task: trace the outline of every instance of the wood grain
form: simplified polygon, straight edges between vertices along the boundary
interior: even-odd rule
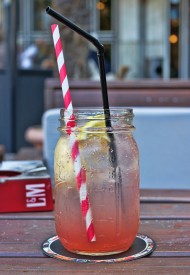
[[[168,202],[169,203],[161,202],[141,202],[141,219],[189,219],[190,217],[190,203],[185,202],[185,204],[182,198],[180,203]],[[0,214],[0,220],[28,220],[32,219],[41,220],[54,220],[54,214],[53,210],[48,212],[35,212],[29,213],[31,212],[21,213],[6,213]]]
[[[141,190],[141,219],[139,233],[150,236],[155,240],[157,247],[153,253],[146,257],[133,261],[114,264],[82,264],[71,262],[65,262],[47,257],[43,253],[41,249],[41,243],[51,236],[56,235],[54,223],[54,212],[16,213],[10,213],[0,214],[0,274],[19,274],[27,272],[27,274],[107,274],[128,274],[130,275],[151,274],[185,275],[190,274],[190,202],[189,204],[190,191],[179,190],[175,191],[165,190]]]
[[[180,204],[174,203],[141,203],[140,209],[141,211],[141,218],[142,220],[151,219],[190,219],[190,203],[178,203]]]
[[[141,201],[141,202],[148,203],[152,202],[153,203],[159,203],[157,202],[166,203],[170,202],[169,203],[173,202],[177,203],[185,203],[185,202],[189,203],[190,201],[190,190],[171,190],[173,189],[167,190],[158,189],[153,190],[147,189],[142,189],[141,191],[140,189]]]
[[[28,272],[25,274],[67,274],[71,275],[78,274],[82,275],[99,274],[107,274],[112,275],[116,274],[139,275],[167,275],[185,275],[190,274],[190,262],[188,258],[179,258],[175,259],[171,258],[153,258],[148,257],[128,262],[125,262],[117,264],[84,264],[68,262],[60,261],[54,259],[48,258],[37,258],[31,259],[27,258],[19,259],[15,258],[7,259],[0,259],[0,268],[1,274],[19,274],[22,272]]]
[[[0,256],[13,257],[42,257],[41,247],[41,243],[46,239],[56,234],[53,220],[0,220],[0,228],[2,229],[0,239],[1,245],[1,249]],[[142,220],[140,226],[139,233],[150,236],[154,239],[157,244],[157,250],[152,254],[153,258],[155,256],[160,257],[164,255],[167,256],[167,255],[175,257],[180,256],[190,256],[190,220]]]
[[[150,80],[138,80],[132,81],[126,80],[128,81],[112,81],[108,82],[108,86],[109,100],[110,106],[172,106],[185,107],[190,106],[190,81],[168,80],[170,81]],[[87,107],[85,106],[93,107],[102,106],[101,90],[99,81],[94,81],[78,80],[76,81],[70,81],[70,87],[72,94],[73,105],[77,107]],[[55,108],[62,108],[62,92],[60,87],[60,83],[59,79],[51,78],[45,80],[44,97],[44,106],[45,110]]]

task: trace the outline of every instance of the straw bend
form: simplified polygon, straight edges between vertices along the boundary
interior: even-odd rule
[[[73,23],[65,17],[50,7],[47,7],[46,10],[47,13],[59,21],[67,26],[71,29],[79,34],[85,38],[89,41],[94,44],[94,46],[98,49],[99,53],[103,53],[105,52],[104,47],[99,41],[99,40],[94,37],[87,32],[82,29]]]
[[[59,21],[64,24],[77,33],[85,38],[89,41],[97,48],[98,52],[97,54],[98,58],[100,73],[100,78],[102,91],[102,95],[104,111],[106,117],[110,117],[109,104],[107,89],[107,85],[105,68],[104,57],[104,46],[99,42],[100,41],[76,25],[59,13],[54,10],[50,7],[47,7],[46,10],[47,13]],[[107,121],[106,119],[106,125],[107,127],[111,127],[111,122],[109,118]]]

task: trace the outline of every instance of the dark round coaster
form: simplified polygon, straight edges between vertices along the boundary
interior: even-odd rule
[[[51,237],[42,244],[42,249],[45,254],[51,257],[52,257],[63,260],[68,261],[83,263],[102,263],[100,262],[108,263],[112,263],[119,262],[128,261],[140,258],[145,256],[149,254],[155,249],[156,245],[154,241],[150,238],[149,237],[144,235],[138,234],[133,244],[130,249],[125,252],[119,253],[119,254],[100,256],[93,256],[81,255],[72,253],[65,249],[59,240],[58,236]]]

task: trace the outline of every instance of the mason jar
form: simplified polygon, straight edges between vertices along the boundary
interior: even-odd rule
[[[134,241],[139,227],[139,159],[138,148],[133,136],[134,129],[133,122],[133,110],[125,108],[111,108],[110,110],[94,109],[80,109],[74,110],[74,120],[69,123],[64,122],[68,120],[70,115],[62,108],[60,112],[60,126],[58,129],[60,133],[60,137],[55,148],[54,161],[55,193],[55,225],[57,234],[61,242],[66,249],[74,253],[90,255],[106,255],[119,253],[128,250]],[[92,219],[91,221],[94,234],[94,239],[89,241],[88,230],[86,224],[86,217],[82,208],[80,187],[78,183],[79,178],[76,170],[81,168],[84,176],[82,180],[88,201],[88,206]],[[78,160],[81,167],[77,168],[76,158]],[[73,137],[76,144],[77,145],[73,145]],[[75,156],[73,156],[73,150],[75,150]]]

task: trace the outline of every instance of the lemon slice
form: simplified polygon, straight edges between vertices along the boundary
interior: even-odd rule
[[[110,140],[106,131],[106,127],[105,122],[104,115],[98,115],[94,116],[88,116],[87,118],[92,120],[88,122],[83,126],[78,128],[79,132],[78,139],[79,141],[83,141],[93,137],[96,137],[100,139],[104,139],[108,141]],[[95,129],[92,128],[97,128],[97,131],[95,131]],[[97,118],[98,120],[95,119]],[[101,132],[100,130],[101,128]]]

